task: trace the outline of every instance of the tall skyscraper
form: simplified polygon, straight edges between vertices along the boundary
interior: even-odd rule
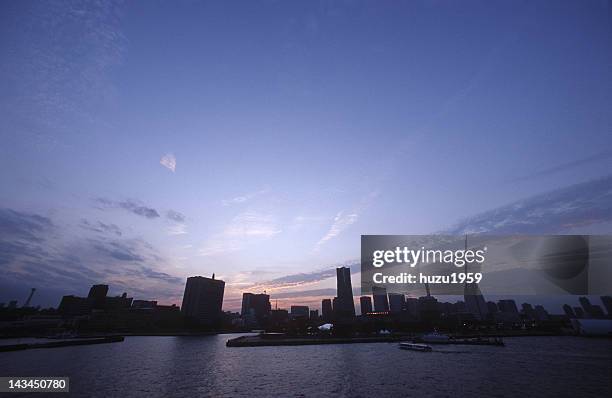
[[[515,301],[511,299],[508,299],[504,300],[499,300],[498,303],[498,307],[500,312],[511,313],[518,313],[518,309]]]
[[[221,319],[223,298],[225,282],[221,280],[214,279],[214,273],[212,278],[208,278],[200,276],[189,277],[186,282],[181,311],[189,319],[201,325],[210,326],[217,326]]]
[[[381,287],[373,286],[372,289],[374,305],[375,312],[389,312],[389,306],[386,289]]]
[[[360,303],[361,315],[365,315],[373,311],[372,302],[372,300],[370,296],[361,296],[360,299]]]
[[[327,322],[331,322],[333,318],[333,312],[331,299],[323,299],[322,302],[322,315],[323,321]]]
[[[394,293],[389,293],[388,295],[389,307],[391,313],[393,313],[397,314],[402,312],[405,306],[405,298],[404,294]]]
[[[243,293],[242,302],[241,315],[248,325],[255,325],[263,327],[268,319],[271,311],[270,296],[266,294]]]
[[[355,317],[355,308],[353,298],[351,278],[349,267],[340,267],[336,269],[337,275],[337,308],[334,308],[335,316],[339,319],[349,319]]]

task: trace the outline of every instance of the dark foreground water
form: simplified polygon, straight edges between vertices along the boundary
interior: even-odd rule
[[[571,337],[526,337],[505,339],[506,347],[467,346],[434,346],[439,352],[427,353],[399,350],[397,344],[387,343],[283,347],[226,348],[224,342],[235,334],[203,337],[129,337],[122,343],[0,353],[0,376],[70,376],[71,396],[96,397],[253,397],[280,396],[314,397],[327,396],[354,397],[506,397],[534,396],[567,397],[612,397],[612,341]]]

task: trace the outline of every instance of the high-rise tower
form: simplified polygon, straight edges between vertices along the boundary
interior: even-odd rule
[[[339,319],[355,318],[355,309],[353,299],[352,287],[350,271],[350,267],[340,267],[336,269],[337,273],[337,308],[334,308],[335,312],[335,316]]]

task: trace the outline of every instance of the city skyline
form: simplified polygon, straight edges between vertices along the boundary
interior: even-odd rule
[[[485,314],[491,314],[490,304],[495,303],[495,312],[518,312],[516,301],[540,300],[536,307],[541,307],[554,315],[566,315],[570,317],[583,318],[573,311],[577,308],[581,308],[582,314],[591,316],[605,308],[601,314],[604,318],[606,313],[612,317],[612,297],[593,295],[578,296],[572,295],[555,296],[554,302],[562,305],[542,305],[542,301],[546,302],[547,296],[504,296],[492,295],[492,301],[483,297],[481,293],[474,294],[466,290],[464,297],[441,295],[430,296],[428,291],[424,296],[412,296],[407,294],[389,293],[383,288],[373,287],[373,295],[362,295],[359,289],[346,289],[346,274],[350,272],[350,268],[344,266],[336,268],[336,279],[337,283],[336,296],[324,298],[316,305],[293,302],[284,308],[278,306],[278,300],[265,293],[243,292],[239,314],[245,320],[249,319],[253,326],[267,319],[272,308],[271,301],[275,302],[274,309],[284,311],[298,307],[313,310],[324,319],[332,316],[343,319],[364,315],[364,308],[369,308],[367,312],[396,314],[409,309],[409,301],[430,297],[441,297],[449,300],[440,303],[462,304],[467,312],[472,313],[478,321],[484,319]],[[225,281],[215,279],[214,273],[211,278],[200,276],[192,276],[187,278],[181,305],[172,304],[171,307],[178,307],[187,318],[196,319],[201,316],[195,308],[202,304],[205,309],[204,319],[212,313],[231,313],[236,311],[223,306]],[[58,306],[48,307],[69,313],[75,312],[79,314],[92,308],[103,308],[105,299],[122,306],[137,308],[146,308],[158,305],[158,301],[151,298],[145,300],[141,298],[127,297],[127,292],[114,296],[109,295],[109,285],[97,284],[90,287],[87,298],[78,297],[73,294],[63,296]],[[15,299],[0,303],[0,308],[32,308],[41,306],[29,306],[36,289],[32,288],[24,305]],[[192,296],[194,288],[188,286],[196,284],[205,284],[197,289],[203,292],[185,304],[185,297]],[[471,308],[469,299],[483,301],[485,307],[484,314],[481,307]],[[353,304],[353,313],[345,308],[345,301],[350,291]],[[573,300],[579,303],[578,307],[568,306]],[[602,304],[591,303],[590,300],[598,301]],[[587,309],[590,307],[598,310],[593,312]],[[393,298],[401,297],[401,301],[393,300]],[[324,309],[327,301],[330,309]],[[210,294],[216,298],[210,301]],[[523,306],[532,304],[523,302]],[[170,307],[165,304],[159,307]],[[343,300],[337,299],[343,295]],[[213,285],[220,285],[220,289]],[[516,299],[509,297],[523,297]]]
[[[115,295],[125,291],[138,298],[179,305],[187,276],[217,274],[225,283],[227,309],[240,310],[243,292],[266,293],[283,305],[315,303],[334,295],[336,266],[357,266],[361,234],[501,233],[612,234],[612,149],[609,87],[612,82],[608,7],[597,2],[556,5],[486,5],[472,3],[443,7],[425,1],[376,7],[367,3],[331,4],[141,4],[106,2],[102,4],[6,2],[0,3],[0,49],[5,56],[0,72],[0,113],[2,117],[0,157],[0,302],[23,300],[34,287],[33,305],[56,306],[64,294],[86,295],[88,286],[105,282]],[[353,269],[352,286],[359,286],[359,277]]]

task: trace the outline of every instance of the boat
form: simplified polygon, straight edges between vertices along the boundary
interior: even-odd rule
[[[399,344],[399,348],[402,349],[411,350],[415,351],[428,352],[432,351],[432,347],[428,345],[424,344],[414,343],[403,342]]]

